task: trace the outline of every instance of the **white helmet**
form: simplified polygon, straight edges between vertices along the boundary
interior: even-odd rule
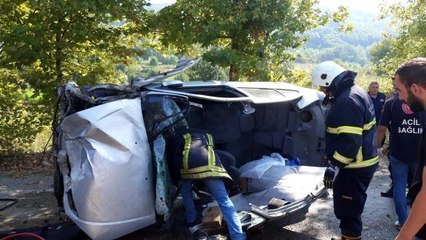
[[[333,61],[324,61],[316,66],[313,71],[312,76],[312,84],[315,86],[329,87],[335,77],[347,70],[337,64]]]

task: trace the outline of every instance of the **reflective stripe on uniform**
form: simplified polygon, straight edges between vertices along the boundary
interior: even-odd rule
[[[183,174],[195,174],[210,171],[210,172],[221,173],[227,173],[225,169],[221,167],[215,166],[200,166],[202,167],[198,167],[189,169],[182,169],[181,172]]]
[[[365,123],[361,129],[361,127],[349,126],[341,126],[336,128],[328,127],[327,128],[327,132],[331,134],[336,134],[345,133],[361,135],[363,131],[367,131],[371,129],[376,123],[376,121],[374,118],[372,121],[366,124]]]
[[[362,135],[362,133],[363,129],[361,127],[345,126],[341,126],[336,128],[327,127],[327,132],[333,134],[349,133],[350,134]]]
[[[379,157],[377,155],[377,157],[367,160],[360,162],[351,163],[348,165],[344,167],[346,168],[362,168],[371,166],[375,164],[379,161]]]
[[[376,119],[374,118],[370,123],[364,124],[363,129],[364,130],[370,130],[376,123]]]
[[[189,155],[192,141],[191,136],[189,133],[187,133],[183,135],[184,141],[184,147],[182,156],[183,156],[182,164],[182,168],[185,169],[189,169]]]
[[[181,173],[181,178],[186,179],[202,179],[214,177],[216,178],[217,177],[226,178],[232,180],[232,179],[227,172],[220,172],[205,171],[207,172],[197,173],[187,174]]]
[[[353,160],[354,159],[348,158],[340,154],[336,151],[335,151],[333,155],[333,158],[346,165],[353,161]]]
[[[363,161],[362,147],[360,147],[356,157],[355,159],[357,163],[359,163]]]
[[[345,168],[361,168],[371,166],[377,163],[379,159],[379,157],[378,156],[368,160],[363,160],[362,155],[362,147],[360,147],[360,148],[355,159],[355,162],[353,162],[353,159],[348,158],[340,154],[336,151],[333,155],[333,158],[338,161],[346,165]]]
[[[208,166],[215,166],[216,159],[215,158],[215,154],[213,150],[213,140],[211,134],[207,134],[208,140],[207,146],[208,154]]]
[[[190,154],[192,141],[192,137],[190,133],[187,133],[183,135],[184,140],[184,144],[182,164],[182,168],[180,171],[182,178],[187,179],[200,179],[212,177],[222,177],[232,179],[224,168],[221,166],[216,165],[216,156],[214,151],[213,140],[211,134],[207,134],[207,143],[205,147],[207,148],[207,165],[202,166],[198,167],[190,168],[189,161]]]
[[[204,166],[188,169],[181,169],[180,174],[181,172],[181,177],[185,179],[199,179],[211,177],[224,177],[230,179],[232,179],[224,168],[219,166],[213,165],[209,165],[211,166]]]

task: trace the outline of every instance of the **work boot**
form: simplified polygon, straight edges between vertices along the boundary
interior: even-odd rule
[[[381,196],[383,197],[392,198],[393,196],[393,186],[390,187],[392,188],[390,188],[386,191],[385,192],[381,192]]]
[[[332,237],[331,240],[361,240],[361,236],[355,237],[351,237],[342,235],[341,237]]]

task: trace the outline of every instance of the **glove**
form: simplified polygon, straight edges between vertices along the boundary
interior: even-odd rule
[[[333,187],[333,183],[338,174],[339,170],[339,168],[331,165],[330,166],[329,165],[325,171],[324,176],[324,186],[328,189],[332,189]]]

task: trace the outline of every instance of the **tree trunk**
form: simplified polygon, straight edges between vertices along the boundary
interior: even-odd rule
[[[239,77],[239,73],[234,64],[232,64],[230,65],[229,76],[229,81],[238,81]]]
[[[56,32],[55,41],[55,63],[56,79],[58,84],[62,84],[63,82],[62,63],[62,46],[61,48],[62,42],[62,35],[60,31],[59,30]]]
[[[239,79],[239,71],[237,66],[232,61],[230,64],[229,77],[229,81],[238,81]],[[235,34],[232,38],[231,47],[232,50],[235,50],[235,52],[238,52],[239,48],[238,40],[237,39],[237,38]]]

